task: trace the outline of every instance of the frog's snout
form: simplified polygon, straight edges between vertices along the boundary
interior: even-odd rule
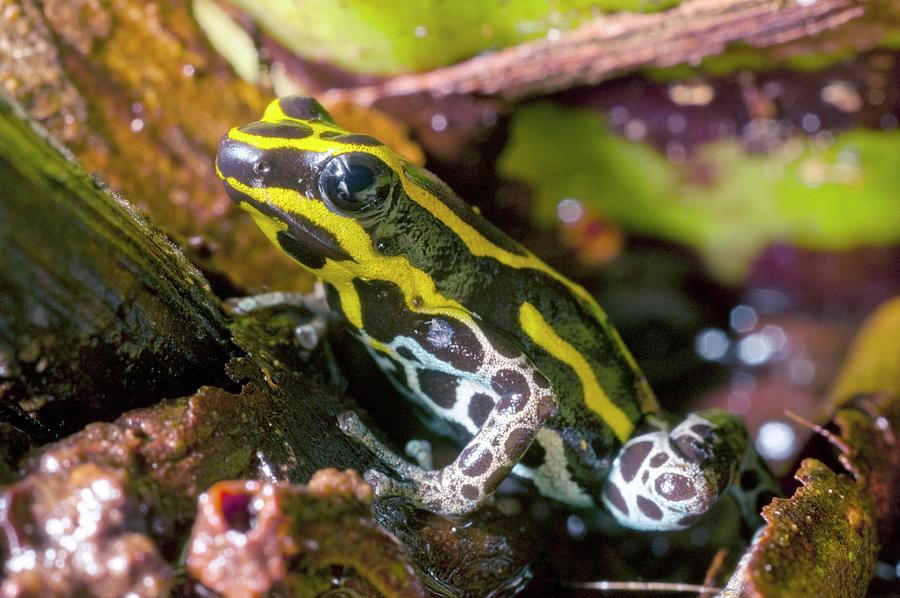
[[[244,185],[255,186],[254,181],[263,177],[268,169],[268,165],[264,159],[261,150],[243,142],[234,139],[226,135],[219,144],[216,160],[216,169],[219,176],[225,183],[226,190],[233,201],[237,202],[246,201],[247,196],[234,187],[230,182],[235,181]]]

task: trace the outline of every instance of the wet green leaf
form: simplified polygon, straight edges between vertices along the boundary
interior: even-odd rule
[[[835,407],[839,407],[855,396],[867,394],[885,394],[900,398],[900,296],[882,305],[867,321],[855,340],[845,364],[838,379],[831,390],[831,402]]]
[[[874,571],[877,542],[870,498],[859,484],[855,484],[845,475],[836,474],[816,459],[806,459],[794,476],[804,484],[791,499],[776,499],[762,511],[768,524],[749,564],[749,588],[747,595],[772,596],[855,596],[863,594]]]
[[[593,16],[597,10],[627,10],[650,12],[678,4],[678,0],[560,0],[550,3],[540,0],[491,0],[484,2],[443,2],[435,0],[396,0],[388,5],[367,0],[345,0],[341,2],[324,2],[313,0],[265,0],[260,2],[234,0],[233,4],[241,8],[279,41],[302,57],[335,65],[355,72],[385,74],[428,69],[453,63],[487,50],[497,49],[571,29]]]
[[[513,118],[510,141],[498,165],[502,175],[529,185],[534,193],[534,220],[547,228],[555,223],[557,203],[564,198],[574,198],[595,208],[625,230],[678,242],[696,248],[717,274],[727,279],[738,278],[751,259],[764,247],[774,242],[789,242],[806,248],[842,250],[867,245],[885,245],[900,241],[900,174],[891,158],[900,152],[900,133],[859,130],[839,134],[832,143],[823,145],[811,138],[794,138],[770,154],[750,154],[735,140],[719,141],[700,147],[681,164],[674,164],[648,144],[629,141],[609,132],[600,114],[543,103],[522,108]]]

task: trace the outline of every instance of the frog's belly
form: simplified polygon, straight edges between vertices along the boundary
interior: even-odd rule
[[[538,431],[536,440],[544,450],[544,460],[537,468],[531,468],[518,463],[513,470],[512,474],[531,480],[541,494],[575,507],[588,508],[595,506],[593,499],[574,479],[568,467],[562,439],[557,431],[545,427]]]
[[[388,358],[364,343],[370,353],[395,386],[410,400],[423,407],[429,416],[425,423],[434,432],[462,443],[466,442],[478,432],[478,424],[473,420],[471,407],[473,397],[478,394],[489,394],[496,405],[499,398],[494,392],[475,382],[461,377],[456,386],[454,401],[446,401],[446,406],[436,403],[421,391],[417,371],[423,367],[422,355],[417,362]],[[540,444],[544,455],[541,463],[533,468],[520,463],[515,466],[512,472],[516,476],[531,480],[541,494],[578,508],[588,508],[596,505],[590,495],[576,482],[568,468],[564,445],[560,434],[555,430],[545,427],[538,431],[535,441]]]

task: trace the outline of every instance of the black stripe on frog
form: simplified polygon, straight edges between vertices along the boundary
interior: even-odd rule
[[[302,120],[313,121],[320,121],[332,124],[336,124],[331,116],[317,100],[311,97],[303,96],[287,96],[279,99],[279,105],[284,114],[290,117]]]
[[[284,121],[279,123],[257,122],[240,127],[240,131],[247,134],[267,138],[279,138],[295,140],[311,136],[313,132],[312,128],[307,125],[290,121]]]

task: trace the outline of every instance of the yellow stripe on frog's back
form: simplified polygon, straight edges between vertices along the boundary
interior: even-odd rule
[[[584,288],[568,279],[529,252],[520,255],[499,247],[461,217],[449,206],[427,190],[405,176],[403,167],[404,161],[386,146],[360,145],[319,138],[322,132],[340,130],[328,123],[301,120],[286,116],[276,100],[267,110],[262,121],[295,120],[313,128],[313,135],[298,139],[251,135],[234,128],[229,134],[232,138],[265,150],[289,149],[335,155],[351,152],[364,152],[378,157],[397,173],[407,195],[441,222],[461,240],[473,256],[492,258],[513,269],[532,269],[543,273],[562,284],[583,301],[590,313],[604,329],[604,333],[610,333],[631,369],[640,377],[640,370],[632,356],[608,321],[606,315],[594,299]],[[359,268],[367,271],[364,277],[392,281],[401,288],[408,306],[415,311],[437,313],[445,309],[467,313],[461,305],[439,293],[433,280],[427,273],[412,266],[407,258],[398,256],[388,257],[375,253],[371,247],[371,238],[361,227],[335,215],[319,202],[309,201],[298,193],[284,189],[267,189],[267,200],[287,212],[296,209],[312,221],[330,231],[346,251],[356,259]],[[340,262],[326,260],[327,277],[339,292],[345,313],[356,327],[362,326],[361,310],[352,281],[353,275],[344,269]],[[637,390],[643,411],[650,412],[658,408],[647,383],[641,381]],[[422,297],[423,306],[412,306],[414,297]]]
[[[446,227],[460,238],[472,254],[479,257],[492,257],[507,266],[516,269],[528,268],[540,271],[561,283],[586,303],[594,316],[605,325],[607,320],[606,315],[593,298],[585,289],[566,278],[529,252],[519,255],[508,251],[491,242],[476,229],[461,218],[445,203],[403,175],[403,160],[386,146],[365,146],[348,143],[336,143],[332,140],[318,138],[323,131],[341,130],[327,123],[292,118],[284,112],[279,101],[275,100],[269,104],[261,121],[274,123],[285,120],[301,122],[313,128],[313,135],[300,139],[278,138],[250,135],[234,128],[229,135],[234,139],[265,149],[291,148],[335,155],[357,151],[376,155],[399,175],[407,195],[443,223]],[[634,364],[629,354],[628,359]]]
[[[634,428],[634,424],[620,407],[613,403],[597,380],[595,372],[582,353],[558,335],[556,331],[545,319],[538,309],[530,303],[526,302],[521,305],[519,312],[520,326],[533,341],[556,359],[572,368],[581,383],[585,405],[603,419],[623,444],[629,438]]]
[[[375,279],[393,282],[402,290],[408,309],[422,313],[441,314],[468,322],[472,319],[462,305],[438,292],[434,281],[426,272],[414,267],[405,256],[385,256],[373,251],[370,235],[356,222],[333,213],[322,202],[305,198],[298,191],[276,188],[257,188],[246,185],[233,176],[225,181],[236,190],[260,202],[269,204],[287,213],[296,213],[332,232],[340,245],[353,259],[352,267],[342,261],[326,258],[325,266],[319,270],[323,278],[333,285],[341,297],[342,309],[350,322],[358,329],[364,329],[360,300],[353,284],[353,279]],[[277,233],[284,229],[281,224],[272,224],[275,220],[264,215],[248,203],[249,210],[264,231],[277,246]]]

